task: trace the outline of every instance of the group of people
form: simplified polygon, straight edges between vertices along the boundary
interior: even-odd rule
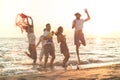
[[[43,55],[45,56],[44,59],[44,68],[46,68],[49,56],[51,56],[52,57],[50,61],[50,67],[53,68],[53,66],[55,58],[55,48],[53,40],[53,35],[56,35],[57,37],[57,42],[60,43],[60,50],[64,57],[62,66],[65,67],[67,67],[67,63],[70,57],[69,50],[66,42],[66,38],[64,34],[63,36],[63,32],[64,30],[62,26],[58,27],[57,31],[56,32],[52,31],[51,30],[51,25],[48,23],[43,31],[43,35],[41,35],[37,44],[35,43],[36,37],[35,39],[34,28],[33,19],[29,16],[26,15],[22,13],[20,14],[18,14],[17,17],[16,21],[16,25],[20,27],[22,31],[22,33],[24,29],[27,33],[28,40],[29,44],[29,49],[28,47],[29,53],[27,52],[25,52],[27,56],[28,55],[32,60],[33,58],[33,64],[36,64],[37,58],[37,53],[36,49],[40,43],[41,41],[42,45],[40,56],[40,62],[42,61]],[[81,19],[81,14],[79,13],[75,13],[75,15],[76,19],[73,21],[72,26],[73,30],[75,27],[74,38],[74,43],[76,46],[76,51],[78,59],[78,64],[80,64],[79,49],[79,48],[81,44],[85,46],[86,46],[86,44],[83,32],[82,33],[84,21],[85,22],[87,21],[90,20],[90,17],[88,13],[87,9],[85,9],[85,13],[87,14],[87,18],[85,19]]]

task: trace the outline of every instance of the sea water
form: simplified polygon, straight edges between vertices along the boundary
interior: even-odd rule
[[[24,73],[30,73],[39,72],[31,67],[34,67],[30,64],[32,64],[32,60],[23,53],[26,51],[28,51],[28,42],[27,38],[0,38],[0,69],[1,71],[0,76],[12,75]],[[115,64],[120,62],[120,38],[86,38],[86,42],[87,44],[88,45],[84,46],[81,45],[79,49],[80,53],[81,64],[80,67],[83,68],[96,67],[101,65],[102,66],[111,64]],[[77,60],[76,51],[74,43],[74,39],[72,37],[68,37],[70,38],[67,38],[67,42],[70,54],[70,58],[68,64],[68,65],[73,66],[77,65]],[[59,44],[58,45],[57,41],[55,37],[54,41],[56,57],[54,66],[60,66],[62,65],[62,61],[64,58],[64,56],[60,53]],[[41,45],[40,44],[39,47],[37,49],[37,54],[39,60],[40,55],[41,47]],[[39,65],[39,61],[38,59],[37,62]],[[36,41],[37,43],[38,39],[38,37]]]

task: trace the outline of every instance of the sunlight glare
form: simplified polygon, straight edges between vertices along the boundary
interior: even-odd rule
[[[96,45],[97,44],[101,44],[102,42],[101,38],[99,37],[98,36],[95,40]]]

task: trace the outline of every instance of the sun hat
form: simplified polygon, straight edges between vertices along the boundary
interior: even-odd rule
[[[80,16],[82,15],[78,12],[74,14],[75,16],[80,15]]]

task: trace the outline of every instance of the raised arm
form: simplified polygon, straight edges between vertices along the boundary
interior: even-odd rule
[[[33,21],[33,19],[29,16],[27,17],[31,19],[31,26],[33,27],[34,26]],[[30,24],[30,23],[29,22],[29,24]]]
[[[32,33],[30,32],[34,33],[34,29],[33,20],[32,18],[28,16],[27,19],[28,29],[28,33]],[[29,20],[30,20],[30,21],[29,22]]]
[[[88,12],[86,8],[85,10],[84,10],[87,15],[87,18],[83,21],[87,22],[86,21],[90,20],[90,17]]]
[[[27,22],[29,26],[34,27],[33,20],[30,16],[27,16]]]

